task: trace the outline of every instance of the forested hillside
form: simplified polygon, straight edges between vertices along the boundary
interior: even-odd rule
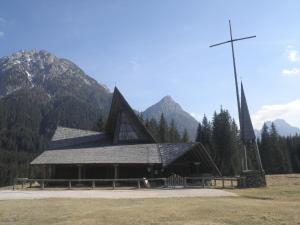
[[[18,177],[27,176],[29,162],[38,154],[44,150],[57,125],[85,129],[93,129],[100,116],[105,118],[108,112],[111,99],[111,93],[104,87],[88,76],[77,66],[73,63],[65,59],[61,59],[46,51],[20,51],[10,56],[1,58],[0,61],[0,185],[11,183],[14,177]]]
[[[241,157],[242,159],[241,151],[242,147],[239,138],[238,129],[234,120],[229,115],[228,111],[221,109],[219,113],[214,114],[212,121],[208,121],[204,115],[202,122],[199,123],[196,141],[202,142],[209,150],[223,174],[226,175],[236,175],[240,173],[241,169]],[[278,134],[276,127],[272,122],[270,127],[265,124],[263,125],[261,138],[257,140],[260,151],[263,167],[267,174],[272,174],[289,173],[293,172],[298,173],[300,172],[300,137],[299,135],[283,137]],[[248,161],[249,169],[257,169],[257,165],[256,163],[254,149],[250,149],[248,152]]]

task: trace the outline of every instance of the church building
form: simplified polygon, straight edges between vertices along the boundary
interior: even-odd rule
[[[62,127],[57,128],[50,142],[48,149],[41,154],[31,162],[31,165],[43,169],[43,178],[52,179],[109,179],[132,178],[158,178],[167,177],[173,174],[179,175],[183,177],[200,176],[204,174],[222,175],[210,155],[203,145],[195,142],[187,143],[157,143],[117,88],[115,88],[112,99],[111,107],[106,126],[105,132],[98,132]]]

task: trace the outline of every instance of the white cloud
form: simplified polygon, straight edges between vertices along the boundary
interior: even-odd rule
[[[4,36],[5,33],[1,31],[0,32],[0,38]]]
[[[262,108],[252,115],[252,120],[253,124],[256,129],[261,129],[262,126],[265,121],[279,119],[283,119],[293,126],[297,126],[300,127],[300,99],[299,99],[287,103],[285,104],[271,105],[267,105],[260,107]]]
[[[299,52],[298,51],[293,49],[289,49],[287,52],[288,59],[292,62],[299,62],[300,60]]]
[[[133,60],[132,58],[129,62],[129,64],[130,64],[133,71],[136,72],[139,68],[140,65],[139,64],[137,59],[135,57]]]
[[[300,75],[300,70],[297,68],[293,68],[291,69],[283,69],[282,71],[282,75],[288,77],[295,77]]]

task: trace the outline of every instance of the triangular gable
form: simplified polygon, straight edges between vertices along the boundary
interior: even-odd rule
[[[111,107],[109,115],[106,126],[106,133],[111,139],[113,144],[139,143],[155,143],[154,139],[139,119],[135,113],[125,99],[117,88],[115,88],[112,100]]]
[[[241,106],[240,125],[241,132],[240,136],[241,140],[245,142],[253,141],[256,139],[253,127],[250,116],[246,99],[243,87],[243,85],[241,82]]]

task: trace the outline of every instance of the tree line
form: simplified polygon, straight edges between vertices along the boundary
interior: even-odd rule
[[[239,175],[242,169],[242,144],[239,138],[239,131],[235,122],[231,117],[228,111],[221,108],[220,112],[213,115],[212,121],[208,121],[207,117],[204,115],[202,121],[198,126],[196,141],[202,143],[209,151],[223,175]],[[300,173],[300,135],[285,137],[280,137],[273,122],[270,128],[265,123],[262,129],[261,136],[257,140],[258,147],[260,151],[261,158],[264,170],[268,174],[293,173],[291,172]],[[249,169],[257,169],[257,164],[255,156],[255,146],[249,146],[247,154],[249,159],[247,160]]]
[[[11,184],[15,177],[28,177],[29,171],[29,163],[46,148],[49,138],[43,130],[49,125],[45,126],[42,115],[49,111],[41,107],[31,107],[31,104],[26,105],[27,110],[25,114],[23,103],[29,102],[25,100],[14,105],[15,110],[8,110],[2,100],[0,106],[0,186]],[[239,131],[236,123],[227,110],[221,108],[219,112],[215,112],[210,122],[205,115],[198,127],[197,136],[195,141],[200,142],[208,149],[212,157],[224,175],[239,175],[242,169],[241,160],[242,156],[241,145],[239,138]],[[300,136],[280,137],[274,124],[270,127],[265,124],[262,129],[261,138],[257,140],[262,160],[263,166],[267,174],[282,173],[300,172]],[[145,119],[139,114],[139,118],[145,125],[157,142],[170,142],[174,143],[194,141],[189,136],[186,129],[181,135],[176,126],[176,122],[172,120],[168,123],[163,113],[159,120],[151,119]],[[256,165],[254,154],[254,150],[250,149],[248,153],[248,162],[250,169],[255,169]],[[93,126],[94,130],[103,130],[105,126],[106,117],[101,117]],[[21,105],[24,113],[19,113],[19,105]]]
[[[177,128],[176,123],[174,119],[171,119],[170,123],[168,123],[163,113],[160,116],[160,117],[159,121],[153,118],[144,120],[142,115],[141,113],[139,117],[142,122],[143,122],[145,126],[149,131],[157,142],[164,143],[168,143],[189,142],[190,138],[187,129],[184,129],[182,136],[180,133]]]

